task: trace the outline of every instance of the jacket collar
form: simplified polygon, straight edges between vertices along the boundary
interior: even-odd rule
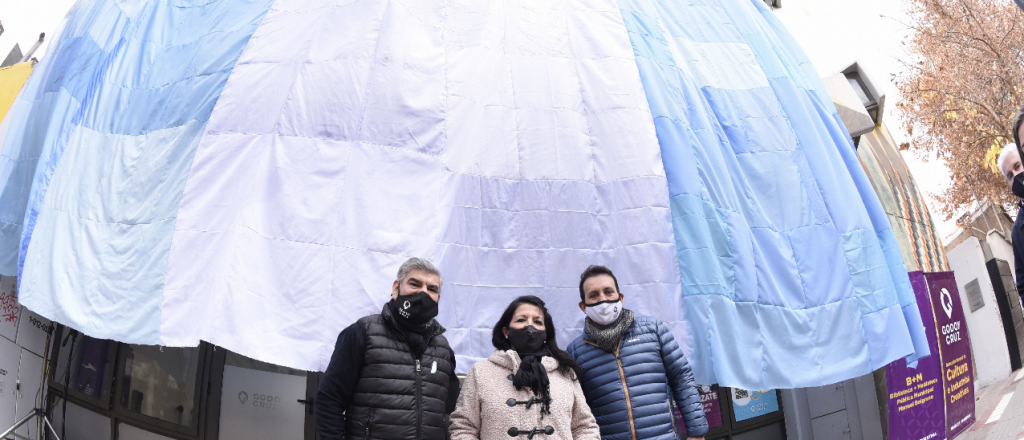
[[[514,372],[518,370],[521,360],[516,350],[496,350],[488,357],[488,361],[503,368]],[[551,372],[555,371],[559,366],[557,360],[549,356],[545,356],[541,358],[541,363],[545,368],[546,371]]]

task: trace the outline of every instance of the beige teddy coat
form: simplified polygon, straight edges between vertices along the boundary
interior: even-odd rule
[[[600,439],[599,428],[590,410],[578,381],[559,370],[555,358],[544,356],[541,361],[547,372],[549,380],[550,413],[541,418],[540,404],[533,404],[528,410],[522,403],[511,407],[506,403],[510,397],[520,401],[527,401],[534,395],[527,387],[517,391],[509,377],[518,370],[520,359],[515,350],[495,351],[486,360],[473,365],[463,385],[455,411],[452,415],[450,432],[452,440],[512,440],[508,433],[510,427],[515,427],[522,431],[528,431],[536,427],[542,430],[549,425],[555,429],[553,435],[536,434],[533,440],[583,440]],[[514,438],[526,439],[527,435],[523,434]]]

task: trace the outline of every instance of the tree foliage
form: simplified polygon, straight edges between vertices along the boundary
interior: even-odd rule
[[[898,104],[910,142],[901,147],[916,150],[922,157],[940,159],[951,170],[952,181],[948,189],[938,195],[943,216],[947,219],[986,198],[1012,212],[1015,200],[996,165],[996,159],[1001,148],[1012,141],[1012,119],[1024,96],[1024,13],[1012,2],[1005,0],[906,0],[912,33],[911,39],[904,43],[910,58],[902,61],[905,70],[894,78],[903,100]]]

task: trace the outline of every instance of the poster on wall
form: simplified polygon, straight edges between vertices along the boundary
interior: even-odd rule
[[[706,419],[709,425],[709,429],[722,426],[722,419],[719,400],[718,386],[700,385],[699,390]]]
[[[303,432],[305,420],[305,406],[296,400],[305,399],[306,377],[282,374],[226,365],[223,376],[222,395],[219,438],[223,440],[245,440],[257,438],[290,439]]]
[[[943,439],[945,431],[944,400],[941,363],[939,354],[937,333],[933,331],[926,331],[931,355],[909,366],[903,358],[886,365],[886,381],[888,393],[888,439],[893,440]],[[909,272],[910,278],[925,329],[935,329],[935,321],[927,284],[923,271]]]
[[[735,423],[774,412],[779,410],[777,395],[774,389],[770,390],[754,391],[737,388],[731,388],[732,405],[735,418]]]
[[[964,431],[975,422],[975,405],[973,365],[964,313],[953,272],[925,273],[935,319],[940,357],[946,415],[946,438],[952,438]]]
[[[717,385],[699,385],[698,387],[705,417],[707,421],[709,430],[723,425],[719,399],[719,389]],[[672,405],[677,427],[685,427],[685,423],[681,413],[674,401]]]

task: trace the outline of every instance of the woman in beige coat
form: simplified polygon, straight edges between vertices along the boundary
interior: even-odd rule
[[[511,303],[495,326],[492,335],[492,342],[496,349],[487,360],[473,365],[465,381],[454,413],[451,418],[451,440],[506,440],[517,438],[600,440],[599,427],[587,404],[578,380],[581,374],[575,361],[556,345],[554,324],[542,300],[535,296],[521,296]]]

